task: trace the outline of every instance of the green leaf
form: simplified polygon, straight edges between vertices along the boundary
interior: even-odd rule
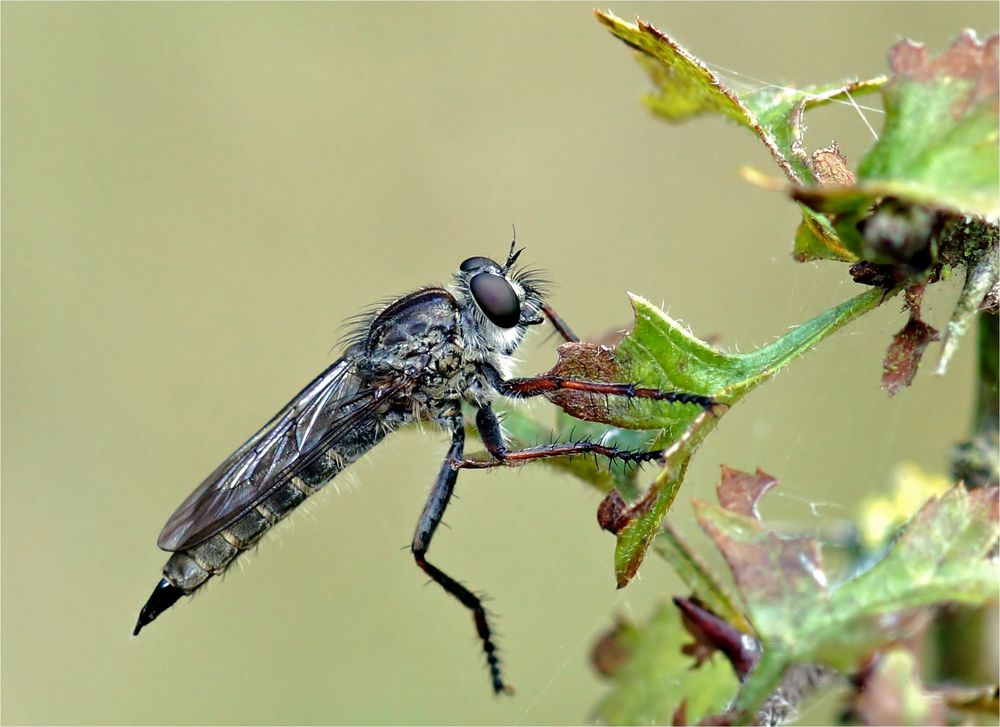
[[[623,636],[613,635],[627,654],[627,660],[613,672],[614,687],[597,708],[597,719],[608,724],[648,724],[670,722],[676,710],[684,703],[684,713],[688,724],[695,724],[705,715],[722,711],[738,689],[738,682],[729,663],[718,652],[694,671],[691,667],[693,661],[680,650],[690,638],[683,626],[678,610],[671,604],[662,604],[647,624],[625,630]]]
[[[725,410],[799,356],[850,321],[878,305],[886,294],[880,289],[871,289],[799,326],[769,344],[748,353],[726,352],[696,338],[693,334],[643,298],[631,295],[636,325],[615,348],[586,343],[562,345],[559,350],[560,360],[550,373],[559,376],[607,382],[633,383],[652,388],[707,396],[723,405],[709,413],[696,404],[685,404],[561,391],[547,394],[548,398],[573,416],[618,427],[656,431],[653,448],[667,448],[664,466],[645,495],[629,507],[616,530],[617,540],[615,556],[616,581],[622,588],[636,573],[682,483],[690,460],[702,440],[714,429]]]
[[[801,143],[802,113],[807,107],[826,104],[848,94],[860,95],[877,89],[886,79],[880,78],[860,82],[821,84],[798,89],[786,87],[769,86],[738,92],[727,85],[704,63],[667,34],[640,20],[635,24],[626,22],[609,12],[595,11],[595,15],[614,35],[637,51],[637,59],[647,71],[656,90],[644,96],[644,103],[656,114],[670,121],[680,121],[702,113],[718,114],[735,121],[754,132],[771,152],[774,159],[791,180],[800,183],[813,179],[813,173],[801,150],[795,148]]]
[[[858,258],[856,254],[845,247],[833,226],[827,217],[812,210],[801,202],[799,205],[803,218],[797,229],[794,242],[793,256],[796,261],[801,262],[827,259],[850,263],[857,262]]]
[[[861,188],[870,183],[887,194],[916,202],[950,208],[961,213],[992,215],[1000,211],[998,187],[998,87],[998,35],[981,44],[972,31],[964,31],[944,54],[931,60],[922,45],[904,39],[890,51],[891,81],[884,89],[885,125],[878,141],[860,162],[858,173]]]
[[[843,622],[899,610],[923,606],[943,600],[972,604],[978,604],[995,597],[1000,583],[1000,569],[988,556],[999,535],[997,487],[983,488],[969,492],[960,484],[941,496],[930,499],[909,522],[898,539],[882,559],[867,571],[843,583],[830,597],[831,615]],[[823,622],[821,633],[832,640],[831,624]],[[818,651],[823,641],[817,640]]]
[[[703,113],[712,113],[726,117],[751,130],[766,147],[785,176],[794,184],[805,185],[824,181],[816,169],[815,160],[805,151],[803,118],[806,110],[833,102],[843,97],[854,97],[877,90],[887,79],[879,77],[864,81],[840,82],[807,86],[800,89],[774,86],[738,91],[729,86],[703,62],[670,37],[653,26],[640,20],[635,24],[628,23],[609,12],[595,11],[596,18],[618,38],[637,51],[636,58],[648,73],[655,89],[643,98],[645,105],[658,116],[675,123]],[[804,210],[803,221],[796,235],[795,256],[798,260],[827,259],[853,261],[858,258],[840,242],[831,226]]]
[[[617,588],[625,587],[638,572],[652,539],[656,536],[667,512],[673,503],[679,490],[694,452],[704,438],[717,424],[719,418],[703,411],[668,450],[663,467],[646,494],[627,509],[625,515],[615,533],[617,538],[614,559]]]
[[[981,604],[996,597],[1000,581],[1000,570],[990,557],[1000,535],[998,487],[969,491],[959,484],[940,497],[930,499],[909,521],[900,536],[880,559],[866,571],[839,584],[828,585],[818,545],[813,538],[784,536],[763,525],[756,512],[756,503],[774,483],[774,479],[758,471],[756,475],[726,471],[719,486],[720,507],[696,501],[695,508],[699,523],[720,549],[730,567],[749,617],[763,646],[764,656],[745,683],[736,707],[745,716],[753,713],[779,681],[784,669],[792,663],[820,663],[842,671],[852,671],[866,657],[884,645],[905,636],[914,624],[914,610],[942,602]]]
[[[818,211],[835,214],[837,234],[848,248],[868,261],[885,262],[878,249],[873,249],[857,229],[876,199],[890,197],[909,204],[962,214],[996,216],[1000,211],[1000,150],[998,132],[998,39],[997,34],[980,43],[972,31],[965,31],[938,58],[929,58],[923,46],[908,40],[901,41],[890,52],[891,81],[883,88],[885,123],[878,140],[860,161],[856,184],[795,189],[792,196]]]

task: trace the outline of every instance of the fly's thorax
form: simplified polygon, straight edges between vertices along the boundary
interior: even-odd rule
[[[469,389],[478,387],[480,375],[477,363],[467,358],[464,350],[458,341],[453,341],[439,346],[431,352],[425,367],[420,372],[419,383],[410,394],[415,418],[438,421],[443,421],[453,417],[461,400],[468,397]]]
[[[459,305],[451,293],[443,289],[424,289],[394,302],[374,318],[365,337],[365,350],[358,363],[363,380],[370,385],[405,383],[405,388],[393,396],[400,413],[405,408],[408,419],[438,420],[454,410],[476,368],[475,361],[468,359],[459,331]]]
[[[438,350],[454,342],[457,336],[457,303],[448,291],[438,288],[429,288],[414,292],[390,304],[372,320],[364,337],[364,349],[362,359],[366,367],[373,373],[418,372],[425,368]]]
[[[361,365],[364,377],[370,382],[385,381],[406,381],[411,383],[405,395],[416,400],[447,397],[458,398],[463,388],[462,382],[475,367],[465,356],[463,348],[456,336],[443,336],[432,333],[412,337],[391,347],[373,352]]]

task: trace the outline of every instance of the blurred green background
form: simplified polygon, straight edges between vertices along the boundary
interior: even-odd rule
[[[503,255],[514,222],[528,262],[545,268],[559,285],[551,302],[582,335],[627,324],[626,289],[648,296],[700,333],[746,350],[860,291],[839,264],[793,264],[789,254],[797,210],[779,195],[750,187],[735,172],[741,163],[772,171],[768,154],[749,133],[715,118],[669,128],[638,104],[647,81],[626,50],[595,22],[587,4],[2,4],[2,395],[2,722],[7,723],[579,723],[606,689],[587,663],[591,643],[619,612],[642,618],[677,586],[665,565],[651,556],[640,580],[621,593],[614,590],[611,538],[594,523],[599,493],[543,467],[466,475],[431,552],[435,563],[494,598],[507,677],[519,690],[514,698],[493,698],[468,614],[417,571],[405,547],[448,442],[436,432],[395,435],[235,569],[193,601],[180,603],[133,641],[128,634],[164,563],[154,539],[167,516],[199,480],[331,359],[340,321],[372,302],[442,280],[468,255]],[[672,518],[690,532],[690,497],[710,498],[720,465],[768,470],[783,480],[764,515],[810,531],[852,518],[862,496],[886,488],[896,462],[910,460],[939,473],[970,418],[972,359],[967,345],[944,380],[923,371],[914,387],[890,401],[879,388],[880,356],[903,319],[894,302],[826,342],[732,412],[695,461]],[[707,61],[773,83],[806,83],[883,73],[888,46],[907,35],[941,51],[963,27],[995,31],[996,4],[937,3],[618,4],[617,15],[650,19]],[[856,110],[838,105],[809,117],[810,147],[838,140],[854,162],[872,138]],[[524,349],[524,373],[551,366],[556,342],[537,335]],[[940,327],[957,290],[933,290],[924,311]]]

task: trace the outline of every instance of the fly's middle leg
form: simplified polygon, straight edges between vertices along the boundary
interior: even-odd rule
[[[419,519],[411,546],[412,552],[418,566],[447,592],[472,612],[477,632],[482,642],[490,672],[494,693],[510,693],[511,689],[503,682],[497,650],[484,606],[480,598],[470,590],[425,559],[435,532],[441,521],[454,489],[458,473],[450,464],[454,461],[462,459],[464,452],[464,424],[460,415],[450,421],[452,432],[452,441],[448,454]]]

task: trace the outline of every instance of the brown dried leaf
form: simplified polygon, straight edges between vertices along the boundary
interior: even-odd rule
[[[616,361],[614,348],[606,345],[587,342],[562,344],[558,349],[558,360],[549,373],[555,376],[606,382],[622,382],[622,375]],[[608,415],[608,397],[572,390],[550,392],[544,395],[552,402],[572,416],[588,421],[604,421]]]
[[[850,266],[849,273],[856,283],[881,288],[888,292],[906,280],[906,275],[894,266],[886,264],[878,264],[867,261],[860,261]]]
[[[630,521],[631,517],[628,511],[628,505],[617,490],[613,489],[602,499],[597,511],[597,521],[602,529],[616,534]]]
[[[680,727],[688,724],[687,711],[687,700],[683,699],[675,710],[672,716],[671,723],[674,727]]]
[[[840,149],[836,141],[831,146],[818,149],[811,154],[809,166],[818,185],[852,185],[856,180],[855,176],[848,166],[847,159]]]
[[[721,506],[733,512],[760,520],[757,504],[766,493],[777,484],[776,478],[765,473],[758,468],[754,474],[733,470],[722,464],[722,477],[717,488],[717,495]]]
[[[702,527],[715,541],[732,570],[741,593],[749,600],[763,600],[777,604],[785,602],[788,608],[794,610],[800,605],[794,602],[796,592],[814,599],[818,592],[826,590],[825,583],[817,582],[815,575],[823,571],[818,543],[812,538],[783,538],[761,525],[759,537],[740,540],[730,538],[709,519],[703,516],[702,507],[695,508]],[[760,525],[760,514],[757,510],[757,504],[767,491],[778,483],[775,478],[759,469],[753,474],[723,467],[718,489],[719,504],[730,514],[750,518]]]
[[[715,542],[729,565],[739,589],[750,609],[750,617],[759,633],[773,637],[783,633],[794,633],[796,625],[811,604],[826,595],[826,585],[818,543],[811,537],[781,537],[761,523],[756,505],[761,496],[776,484],[776,479],[759,470],[754,475],[723,468],[723,475],[717,490],[722,509],[698,501],[694,502],[696,515],[702,528]]]
[[[632,644],[636,637],[636,626],[620,617],[618,617],[613,627],[598,638],[591,651],[591,662],[600,674],[607,677],[613,676],[631,657],[633,649]]]
[[[882,385],[891,397],[902,388],[911,385],[926,347],[931,343],[940,339],[939,332],[921,319],[921,302],[926,284],[922,283],[909,287],[906,292],[906,305],[910,311],[910,317],[902,329],[895,334],[885,357],[883,367]]]
[[[966,79],[974,81],[967,96],[950,109],[956,118],[966,112],[970,106],[982,100],[991,99],[995,109],[998,101],[997,89],[1000,84],[1000,67],[997,62],[999,37],[995,34],[980,44],[972,30],[966,30],[958,36],[948,50],[936,57],[929,58],[925,45],[906,39],[902,40],[890,50],[889,63],[895,77],[925,83],[946,79]]]
[[[794,625],[804,602],[814,601],[818,592],[825,595],[826,583],[815,576],[823,572],[821,558],[817,542],[811,537],[781,537],[772,532],[767,532],[763,539],[753,542],[731,540],[706,521],[699,518],[703,527],[716,542],[733,571],[740,592],[748,599],[761,603],[770,603],[772,611],[783,610],[782,622],[788,626]],[[767,624],[759,624],[759,618],[754,621],[760,630],[767,631]]]

